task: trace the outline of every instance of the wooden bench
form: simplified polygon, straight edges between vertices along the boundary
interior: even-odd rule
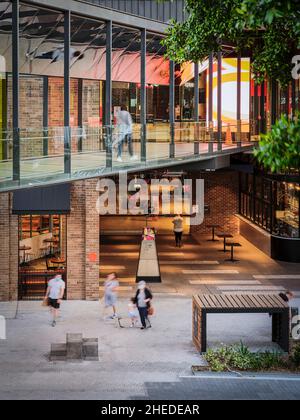
[[[267,313],[272,315],[272,340],[278,344],[285,352],[289,352],[289,334],[290,310],[288,304],[281,299],[279,295],[274,295],[228,294],[220,295],[205,294],[193,296],[193,341],[197,349],[202,353],[206,353],[207,349],[207,316],[210,314],[226,314],[255,313]]]

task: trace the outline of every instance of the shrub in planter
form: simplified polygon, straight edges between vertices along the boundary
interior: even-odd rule
[[[292,361],[297,368],[300,368],[300,344],[297,344],[294,349],[291,359],[292,359]]]
[[[282,353],[276,352],[251,353],[249,349],[241,343],[239,346],[223,347],[216,350],[209,350],[206,355],[206,359],[209,364],[212,371],[217,372],[221,372],[234,370],[243,371],[249,371],[276,370],[280,368],[286,368],[287,365]]]

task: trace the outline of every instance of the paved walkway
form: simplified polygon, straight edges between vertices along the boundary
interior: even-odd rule
[[[153,320],[153,329],[145,331],[128,328],[120,329],[116,321],[103,321],[103,308],[98,302],[67,302],[63,305],[62,318],[55,329],[50,326],[48,310],[44,308],[37,302],[24,302],[19,305],[17,318],[7,320],[7,341],[0,341],[0,399],[19,398],[35,398],[42,399],[63,398],[128,399],[136,395],[143,397],[147,395],[144,383],[148,381],[176,381],[180,375],[189,374],[192,365],[202,362],[191,342],[191,303],[189,298],[156,298],[157,317]],[[99,337],[100,363],[85,362],[77,364],[57,363],[49,363],[46,357],[50,349],[50,344],[64,342],[67,332],[83,333],[86,338]],[[120,314],[126,316],[128,300],[123,299],[120,303],[119,308]],[[124,327],[128,327],[128,322],[123,320]],[[0,314],[3,306],[4,305],[0,304]],[[7,304],[3,307],[7,312]]]
[[[273,392],[275,396],[289,397],[291,387],[296,387],[291,395],[300,395],[300,383],[283,382],[268,384],[263,388],[270,391],[265,392],[248,381],[240,388],[236,379],[228,379],[222,384],[214,379],[183,379],[191,375],[191,366],[204,364],[203,360],[196,351],[191,340],[191,298],[162,294],[155,294],[156,315],[153,319],[153,328],[149,330],[131,329],[127,320],[122,321],[125,328],[120,330],[116,321],[103,321],[102,306],[97,302],[64,302],[61,319],[55,329],[50,326],[48,310],[38,302],[23,302],[18,305],[16,317],[16,304],[0,304],[0,314],[12,315],[7,321],[7,341],[0,341],[0,399],[94,399],[98,400],[129,399],[149,399],[229,398],[262,397]],[[250,322],[246,316],[235,317],[234,329],[230,319],[222,320],[210,319],[214,326],[219,325],[210,340],[239,342],[242,333],[253,348],[264,348],[271,345],[270,322],[268,316],[258,316]],[[86,338],[99,337],[99,362],[65,363],[50,363],[47,358],[51,343],[63,343],[67,332],[76,333],[83,333]],[[126,317],[128,299],[122,298],[119,303],[119,314]]]
[[[148,399],[153,400],[199,400],[273,400],[300,400],[300,378],[273,379],[269,378],[263,379],[244,378],[236,379],[228,377],[226,378],[196,378],[182,379],[178,382],[160,383],[146,383],[147,395]]]
[[[222,245],[208,243],[204,237],[199,243],[192,237],[185,238],[185,247],[179,250],[174,248],[172,236],[159,237],[158,246],[162,267],[163,284],[151,286],[154,292],[156,315],[153,320],[153,329],[145,331],[127,328],[120,329],[116,321],[103,321],[102,305],[97,302],[67,302],[63,304],[62,319],[55,328],[50,327],[48,311],[38,302],[0,303],[0,314],[7,317],[7,341],[0,341],[0,399],[191,399],[300,399],[300,383],[298,379],[264,380],[226,378],[191,378],[191,366],[202,364],[203,360],[196,351],[191,341],[191,295],[202,292],[223,293],[241,291],[257,293],[276,292],[288,287],[300,295],[299,264],[283,264],[273,261],[241,238],[243,247],[237,252],[241,262],[236,264],[224,263],[224,253],[218,252]],[[275,348],[271,341],[271,327],[268,315],[246,315],[222,316],[214,315],[209,318],[209,345],[214,346],[223,343],[236,343],[242,340],[253,349]],[[135,291],[135,277],[139,246],[137,237],[102,237],[101,254],[102,277],[111,270],[118,270],[123,288],[120,294],[119,314],[126,318],[128,301]],[[86,338],[99,337],[100,362],[66,363],[50,363],[47,358],[51,343],[63,342],[67,332],[83,333]],[[123,320],[124,326],[128,328],[128,320]],[[300,306],[297,299],[293,304]]]
[[[243,245],[235,251],[240,262],[236,263],[224,262],[229,255],[219,251],[223,248],[223,242],[212,243],[207,241],[208,237],[199,235],[198,240],[191,236],[185,236],[183,249],[175,248],[173,236],[163,235],[158,237],[158,249],[161,266],[162,284],[151,286],[154,291],[160,293],[182,294],[190,297],[196,293],[274,293],[279,293],[287,288],[293,290],[300,298],[300,264],[281,263],[273,260],[241,237],[234,238]],[[129,290],[135,287],[135,278],[138,260],[140,236],[101,236],[101,277],[103,281],[106,274],[112,270],[118,272],[123,286]]]

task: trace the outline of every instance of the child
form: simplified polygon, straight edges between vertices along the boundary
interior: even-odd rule
[[[135,327],[136,324],[138,320],[139,315],[138,312],[136,304],[135,303],[134,304],[135,300],[133,297],[130,301],[130,302],[128,305],[129,316],[131,320],[131,328]]]

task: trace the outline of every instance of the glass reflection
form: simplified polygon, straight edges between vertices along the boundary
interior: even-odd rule
[[[140,144],[141,132],[140,124],[141,118],[140,114],[141,110],[140,96],[141,90],[141,31],[118,26],[113,26],[112,50],[112,119],[115,127],[113,139],[116,158],[118,162],[122,162],[127,159],[138,160],[140,155]]]
[[[272,234],[282,237],[295,238],[300,238],[299,223],[299,210],[300,188],[298,183],[280,182],[257,175],[253,175],[240,173],[240,206],[241,214]]]
[[[116,121],[118,112],[122,106],[126,107],[130,113],[135,124],[140,124],[140,93],[141,71],[141,38],[140,31],[132,29],[117,26],[113,26],[113,43],[112,66],[112,92],[113,118],[114,124]],[[135,130],[139,127],[135,126]]]
[[[282,237],[299,238],[299,204],[300,190],[299,185],[291,183],[276,183],[277,195],[275,215],[275,234]]]
[[[102,22],[81,18],[83,17],[72,16],[71,21],[71,52],[76,55],[71,63],[71,77],[86,79],[101,80],[105,80],[106,72],[106,25]]]
[[[20,7],[20,73],[54,76],[62,76],[64,69],[64,14],[47,9],[35,8],[22,4]],[[76,52],[71,50],[72,59]]]
[[[146,64],[147,101],[147,137],[149,142],[168,142],[170,138],[169,117],[169,96],[170,74],[170,67],[169,60],[165,58],[166,51],[165,47],[161,44],[163,38],[160,36],[155,34],[147,33]]]

